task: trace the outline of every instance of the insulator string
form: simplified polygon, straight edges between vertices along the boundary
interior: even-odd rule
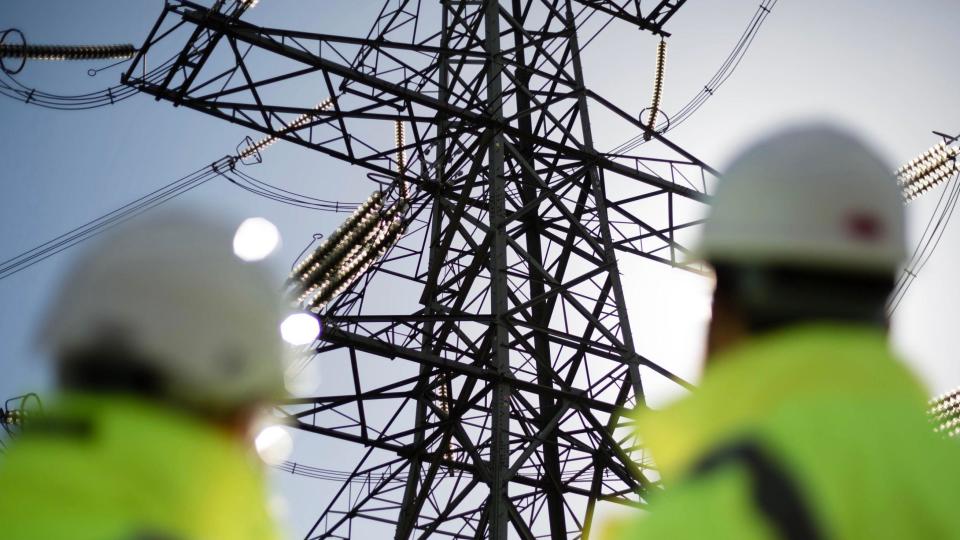
[[[649,115],[646,126],[648,131],[644,134],[644,140],[649,141],[652,137],[652,133],[656,126],[657,115],[659,114],[662,97],[666,54],[666,41],[661,38],[657,48],[654,88]]]
[[[133,57],[137,49],[131,44],[99,45],[46,45],[16,44],[0,43],[0,57],[33,60],[56,61],[103,60],[129,59]]]

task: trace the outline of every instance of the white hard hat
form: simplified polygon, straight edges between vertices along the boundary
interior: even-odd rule
[[[54,298],[40,338],[63,368],[76,353],[96,352],[112,346],[131,355],[124,362],[138,362],[158,376],[163,396],[194,407],[227,410],[278,398],[284,394],[284,366],[289,353],[278,330],[284,310],[282,297],[262,263],[242,262],[232,250],[233,230],[222,223],[193,213],[177,212],[145,216],[105,236],[83,255],[66,278],[60,294]]]
[[[733,161],[718,185],[700,244],[695,250],[695,256],[713,263],[783,266],[817,269],[860,271],[881,273],[893,272],[905,257],[905,235],[903,197],[889,166],[856,137],[832,127],[813,125],[777,133],[750,148]]]

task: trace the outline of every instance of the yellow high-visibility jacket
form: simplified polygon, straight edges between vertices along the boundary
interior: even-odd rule
[[[643,539],[928,539],[960,539],[960,444],[936,436],[926,415],[926,396],[909,372],[892,355],[881,332],[858,327],[810,326],[776,332],[733,350],[712,362],[701,386],[687,398],[663,410],[641,413],[638,418],[639,432],[661,472],[664,490],[650,496],[649,510],[608,525],[600,537],[610,540]]]
[[[118,397],[73,396],[64,398],[54,409],[34,420],[0,457],[0,539],[11,540],[276,540],[277,531],[267,512],[262,474],[251,451],[227,435],[192,417],[140,399]]]

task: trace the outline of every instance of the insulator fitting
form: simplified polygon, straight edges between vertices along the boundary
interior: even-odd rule
[[[131,44],[101,45],[39,45],[0,43],[0,58],[15,58],[31,60],[63,61],[78,60],[127,59],[132,58],[136,52],[136,48]]]
[[[39,397],[34,393],[27,394],[6,400],[4,406],[0,408],[0,426],[4,426],[4,430],[9,434],[10,430],[8,426],[22,428],[25,422],[30,421],[37,414],[42,411],[42,406]]]

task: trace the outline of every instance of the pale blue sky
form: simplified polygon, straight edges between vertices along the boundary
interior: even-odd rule
[[[721,168],[737,148],[765,131],[789,121],[814,118],[837,121],[865,135],[896,166],[937,142],[930,130],[960,132],[960,110],[955,99],[960,77],[952,59],[960,48],[960,11],[952,0],[847,2],[780,0],[739,69],[713,99],[669,137],[713,165]],[[0,145],[0,259],[6,259],[85,222],[232,151],[248,132],[204,115],[139,96],[113,107],[83,112],[50,111],[0,99],[0,126],[5,144]],[[894,343],[934,393],[960,385],[960,363],[957,359],[960,294],[955,275],[960,255],[960,228],[954,223],[899,310],[893,324]],[[682,375],[696,379],[703,330],[706,286],[696,279],[646,263],[624,260],[622,270],[631,275],[627,291],[638,349]],[[139,45],[160,9],[161,1],[0,0],[0,28],[19,27],[30,41],[62,43],[132,42]],[[734,44],[757,6],[756,0],[689,0],[667,29],[671,30],[663,107],[673,111],[698,92]],[[0,282],[0,397],[46,388],[46,371],[34,347],[34,327],[73,254],[70,250]],[[614,25],[584,52],[587,84],[627,110],[639,112],[649,100],[656,39],[623,25]],[[293,208],[261,199],[216,180],[183,197],[186,204],[223,210],[238,219],[255,214],[277,223],[285,240],[277,265],[289,264],[314,232],[330,232],[344,216]],[[279,143],[270,149],[265,162],[247,172],[285,187],[328,199],[361,200],[371,189],[361,170]],[[262,0],[249,17],[258,23],[304,30],[364,34],[380,2],[353,0]],[[63,93],[83,93],[116,84],[120,73],[114,69],[88,78],[85,64],[47,64],[30,63],[20,77],[28,84]],[[308,479],[276,476],[277,489],[288,496],[292,531],[301,534],[334,484]],[[293,458],[321,467],[332,458],[322,440],[299,441]],[[599,148],[611,147],[634,134],[594,117],[594,132]],[[911,230],[915,238],[931,211],[935,199],[929,195],[908,207]]]

